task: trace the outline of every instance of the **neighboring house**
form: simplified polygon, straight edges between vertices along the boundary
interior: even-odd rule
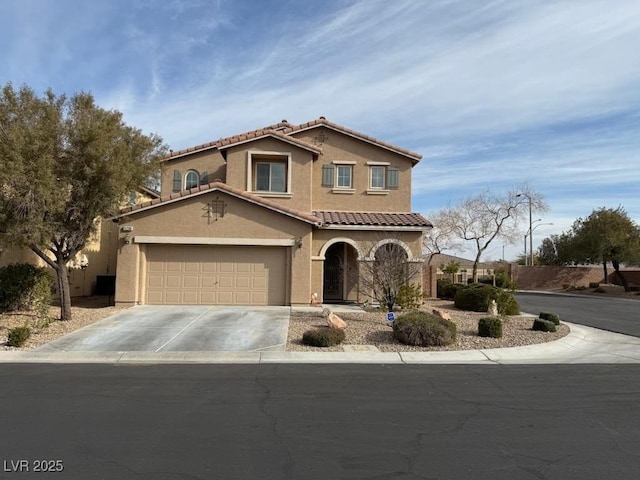
[[[474,261],[466,258],[444,254],[432,254],[426,260],[424,264],[436,267],[437,279],[446,278],[457,283],[461,283],[466,284],[472,278]],[[490,278],[494,273],[497,268],[505,265],[500,262],[480,262],[478,265],[478,278]],[[442,268],[451,262],[455,262],[459,264],[459,271],[455,274],[443,273]]]
[[[96,285],[98,276],[115,276],[119,235],[118,225],[109,219],[105,220],[99,219],[95,235],[88,241],[86,246],[73,260],[68,263],[68,271],[71,296],[75,297],[93,295],[96,291]],[[0,245],[0,267],[13,263],[31,263],[41,266],[47,266],[43,260],[30,250]],[[139,191],[131,193],[128,198],[124,199],[123,204],[131,205],[159,198],[159,192],[143,187]],[[53,288],[57,288],[55,280]]]
[[[407,261],[422,262],[422,236],[432,225],[420,215],[411,212],[411,174],[421,155],[330,122],[321,118],[297,126],[284,121],[272,126],[171,153],[164,161],[160,198],[124,208],[114,220],[118,222],[116,304],[179,304],[298,305],[308,304],[314,299],[320,302],[363,302],[367,296],[359,287],[359,263],[375,261],[376,250],[381,247],[397,249]]]

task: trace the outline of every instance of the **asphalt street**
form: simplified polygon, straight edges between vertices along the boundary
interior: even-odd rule
[[[523,312],[538,314],[542,311],[549,311],[557,313],[563,321],[585,325],[618,333],[640,337],[640,301],[628,299],[572,295],[536,293],[519,293],[515,296]]]
[[[428,365],[32,365],[0,364],[0,405],[2,478],[109,479],[280,479],[581,479],[640,479],[640,365],[534,365],[510,366]],[[45,459],[52,468],[64,467],[61,473],[33,472]],[[17,472],[20,465],[30,470]]]

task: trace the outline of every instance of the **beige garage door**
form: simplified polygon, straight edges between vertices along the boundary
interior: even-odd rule
[[[147,304],[174,304],[249,305],[284,305],[286,292],[286,249],[282,247],[245,247],[149,245],[147,253]]]

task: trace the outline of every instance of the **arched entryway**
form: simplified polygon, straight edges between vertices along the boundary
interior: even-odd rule
[[[323,301],[328,303],[335,302],[357,302],[358,298],[358,252],[353,246],[345,242],[336,242],[328,247],[325,254],[323,277]]]

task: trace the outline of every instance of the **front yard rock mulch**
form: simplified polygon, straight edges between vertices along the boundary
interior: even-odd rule
[[[407,352],[486,349],[522,346],[553,341],[566,336],[569,332],[568,326],[562,323],[554,333],[531,331],[534,317],[528,316],[512,316],[503,318],[503,337],[499,339],[479,337],[477,333],[478,320],[489,314],[461,311],[456,309],[451,301],[432,300],[426,302],[421,309],[430,312],[434,308],[445,310],[451,315],[453,321],[457,326],[457,340],[453,345],[442,347],[419,347],[402,344],[393,338],[392,330],[386,319],[386,313],[378,311],[355,313],[340,313],[339,316],[347,323],[345,345],[373,345],[383,352]],[[308,329],[325,326],[325,321],[319,308],[317,313],[295,312],[291,315],[286,351],[343,351],[342,346],[328,347],[311,347],[302,344],[302,334]]]

